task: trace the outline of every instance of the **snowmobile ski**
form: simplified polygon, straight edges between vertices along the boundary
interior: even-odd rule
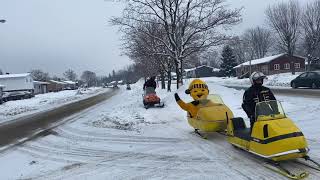
[[[304,157],[305,162],[300,161],[298,160],[294,161],[295,163],[300,164],[302,165],[318,171],[320,171],[320,164],[312,159],[308,156]],[[313,165],[306,163],[307,162],[310,162],[313,164]]]
[[[208,137],[200,133],[198,129],[195,129],[194,132],[196,134],[202,138],[204,139],[208,139],[206,138]]]
[[[272,171],[284,176],[290,179],[296,180],[300,180],[305,178],[309,176],[309,173],[305,171],[299,174],[294,174],[280,165],[280,163],[276,162],[266,162],[268,163],[264,163],[264,165],[267,169],[272,170]]]

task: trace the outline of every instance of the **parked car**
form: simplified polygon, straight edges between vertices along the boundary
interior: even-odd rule
[[[307,87],[311,88],[316,89],[320,87],[320,72],[306,72],[302,74],[298,76],[298,77],[291,81],[291,86],[292,88]]]
[[[3,94],[3,98],[2,96],[4,102],[14,100],[28,99],[34,97],[34,96],[31,92],[27,91],[14,91],[12,92],[4,92]]]

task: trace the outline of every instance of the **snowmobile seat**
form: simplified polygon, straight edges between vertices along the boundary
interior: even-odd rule
[[[239,138],[242,139],[247,140],[245,141],[250,141],[252,139],[251,134],[251,129],[249,128],[245,128],[243,129],[234,131],[234,135]]]
[[[239,117],[235,118],[233,118],[231,119],[233,124],[234,130],[234,131],[241,130],[245,129],[246,128],[243,118]]]
[[[251,130],[250,128],[246,128],[245,123],[243,119],[244,118],[239,117],[237,118],[233,118],[231,119],[234,127],[234,134],[235,136],[245,140],[250,141],[251,139]]]

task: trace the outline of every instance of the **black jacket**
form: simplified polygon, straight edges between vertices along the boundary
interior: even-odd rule
[[[144,84],[143,89],[144,89],[148,87],[154,87],[152,88],[156,89],[156,81],[155,80],[151,78],[152,79],[147,80]]]
[[[269,88],[262,86],[258,86],[254,85],[247,89],[244,94],[243,99],[242,107],[250,119],[251,118],[255,116],[255,111],[256,103],[266,101],[272,100],[276,100],[276,97],[275,99],[274,95]]]

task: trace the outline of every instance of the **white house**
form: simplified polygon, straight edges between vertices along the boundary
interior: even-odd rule
[[[0,84],[4,85],[5,86],[3,90],[4,92],[19,91],[29,91],[33,93],[34,91],[34,85],[33,80],[30,74],[31,73],[26,73],[22,74],[10,74],[0,75]]]

